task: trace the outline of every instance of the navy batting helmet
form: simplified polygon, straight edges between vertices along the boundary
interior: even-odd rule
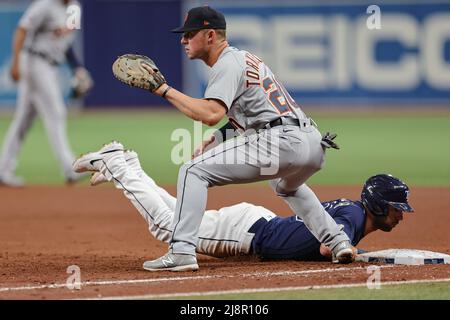
[[[406,212],[414,212],[414,210],[408,203],[409,188],[405,183],[389,174],[379,174],[369,178],[365,183],[362,190],[361,197],[363,203],[369,211],[370,210],[375,216],[387,216],[389,205],[399,210]]]

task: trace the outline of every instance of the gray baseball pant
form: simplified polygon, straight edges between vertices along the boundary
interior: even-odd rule
[[[266,180],[271,180],[271,184],[277,194],[285,199],[297,216],[301,218],[312,233],[318,240],[333,249],[340,242],[349,240],[347,236],[336,223],[326,212],[318,199],[312,191],[305,183],[314,173],[320,170],[323,164],[325,153],[321,145],[321,135],[317,128],[311,125],[304,127],[286,125],[262,130],[227,141],[182,166],[179,172],[177,187],[177,201],[172,228],[173,232],[170,247],[172,253],[195,255],[197,236],[203,213],[205,212],[207,199],[207,191],[208,187],[232,184],[248,183]]]
[[[61,165],[64,174],[66,178],[72,177],[74,175],[72,167],[74,156],[70,148],[67,136],[66,123],[66,109],[61,90],[59,86],[58,68],[51,65],[42,58],[22,54],[21,59],[21,65],[26,67],[21,68],[22,78],[19,83],[17,107],[15,113],[13,121],[10,126],[6,135],[0,160],[0,174],[13,174],[17,165],[17,157],[26,135],[34,121],[38,112],[41,117],[49,139],[51,146]]]

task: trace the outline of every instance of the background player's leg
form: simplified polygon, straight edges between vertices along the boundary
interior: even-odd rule
[[[47,65],[45,61],[38,61],[35,71],[39,74],[39,78],[35,73],[34,77],[40,80],[35,82],[36,88],[35,98],[37,110],[42,117],[43,121],[51,146],[61,165],[64,174],[67,179],[75,178],[72,168],[72,164],[75,158],[70,148],[67,135],[66,120],[67,114],[61,90],[58,85],[57,70],[51,66]]]
[[[32,89],[26,75],[23,75],[24,77],[19,84],[18,97],[17,105],[12,123],[11,123],[5,138],[0,159],[0,178],[3,176],[14,176],[17,165],[17,158],[26,135],[36,116],[36,111],[31,101]]]

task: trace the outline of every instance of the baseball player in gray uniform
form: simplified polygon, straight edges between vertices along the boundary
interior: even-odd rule
[[[200,59],[211,68],[210,80],[203,99],[192,98],[163,83],[152,92],[164,98],[190,118],[211,126],[215,125],[226,115],[233,126],[240,131],[241,135],[219,144],[214,138],[207,142],[209,149],[181,167],[178,175],[177,197],[169,252],[161,258],[144,262],[144,269],[151,271],[172,271],[197,270],[196,249],[198,242],[198,231],[206,205],[208,187],[269,180],[276,193],[287,201],[291,208],[304,222],[315,237],[331,249],[338,262],[344,263],[353,262],[356,252],[345,233],[325,211],[314,193],[304,182],[323,166],[325,150],[322,144],[322,137],[312,120],[304,114],[264,62],[254,54],[228,46],[226,38],[226,21],[222,14],[207,6],[190,9],[183,26],[173,31],[183,34],[181,42],[189,59]],[[103,162],[89,154],[78,158],[74,165],[79,171],[93,163],[98,171]],[[150,75],[154,71],[146,65],[142,64]]]
[[[177,201],[172,228],[173,230],[169,252],[161,258],[144,263],[144,269],[151,271],[166,270],[198,270],[195,252],[198,240],[198,230],[206,205],[208,188],[214,186],[270,180],[275,192],[286,200],[292,209],[304,222],[315,237],[331,249],[340,263],[352,262],[356,254],[346,234],[324,210],[315,194],[304,182],[323,166],[325,151],[321,144],[322,136],[312,120],[305,115],[265,63],[259,58],[249,52],[230,47],[226,39],[226,22],[223,14],[207,6],[190,9],[183,26],[172,31],[183,34],[181,42],[189,59],[200,59],[211,68],[209,82],[203,99],[193,99],[163,83],[154,93],[162,96],[187,116],[210,126],[215,125],[226,115],[233,126],[241,130],[243,134],[235,139],[230,139],[208,150],[180,168],[177,187]]]
[[[15,171],[17,164],[17,157],[25,137],[38,113],[41,117],[52,147],[61,165],[67,183],[71,183],[79,179],[80,175],[73,172],[72,167],[74,156],[69,145],[66,129],[66,111],[58,76],[58,65],[62,63],[68,53],[73,57],[69,49],[74,39],[75,33],[66,27],[66,21],[68,16],[66,12],[69,5],[79,4],[75,1],[63,0],[38,0],[32,3],[21,18],[14,37],[11,76],[15,81],[19,81],[17,106],[13,121],[7,132],[0,157],[0,184],[11,186],[23,186],[23,180],[15,176]],[[78,63],[74,62],[73,66],[77,72],[85,71]]]

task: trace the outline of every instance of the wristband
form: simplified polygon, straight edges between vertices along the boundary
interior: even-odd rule
[[[163,98],[165,98],[166,95],[169,90],[173,88],[170,86],[168,86],[164,91],[161,96]]]

